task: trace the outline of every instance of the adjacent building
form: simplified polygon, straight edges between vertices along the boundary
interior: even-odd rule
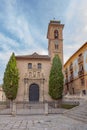
[[[82,46],[80,46],[82,47],[78,49],[68,60],[65,64],[64,67],[64,76],[65,80],[64,87],[64,93],[66,94],[68,93],[74,95],[81,95],[79,94],[84,95],[86,95],[87,91],[87,42]]]
[[[0,102],[5,101],[6,101],[6,97],[4,92],[2,88],[2,85],[0,85]]]
[[[50,21],[49,25],[48,26],[47,36],[48,42],[48,55],[41,55],[35,52],[34,53],[30,55],[26,55],[16,56],[17,64],[17,66],[19,70],[19,77],[20,75],[19,83],[19,87],[16,101],[30,101],[28,102],[35,101],[40,101],[44,102],[46,100],[50,101],[52,100],[48,93],[49,77],[52,61],[52,60],[56,53],[57,54],[58,54],[61,60],[63,66],[63,31],[64,25],[59,21]]]

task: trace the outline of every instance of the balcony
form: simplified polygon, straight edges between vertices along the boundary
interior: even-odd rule
[[[68,84],[68,79],[65,79],[65,84]]]
[[[72,82],[74,78],[73,79],[73,75],[71,75],[70,78],[70,82]]]
[[[66,67],[65,72],[65,74],[68,74],[68,69]]]
[[[73,71],[73,64],[72,64],[69,66],[69,70],[72,71]]]
[[[78,76],[80,77],[84,76],[84,70],[82,70],[78,72]]]
[[[83,61],[83,56],[82,55],[78,57],[78,64],[82,63]]]

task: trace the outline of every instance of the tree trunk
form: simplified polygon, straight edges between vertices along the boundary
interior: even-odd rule
[[[55,108],[58,108],[58,102],[59,101],[55,100]]]
[[[61,108],[62,103],[62,99],[58,99],[58,107]]]
[[[15,100],[11,100],[11,112],[12,116],[16,116],[16,105]]]
[[[10,100],[6,98],[6,108],[10,108]]]
[[[59,99],[55,101],[55,108],[61,108],[62,100],[63,99]]]

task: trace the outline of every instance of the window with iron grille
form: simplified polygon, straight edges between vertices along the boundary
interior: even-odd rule
[[[38,63],[38,69],[41,69],[42,68],[42,64],[40,63]]]
[[[28,63],[28,69],[32,69],[32,63]]]

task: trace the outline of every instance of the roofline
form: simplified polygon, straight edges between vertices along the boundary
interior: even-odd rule
[[[49,58],[43,58],[37,57],[39,58],[28,57],[24,57],[16,56],[16,59],[24,60],[22,59],[27,60],[31,59],[34,60],[32,59],[36,60],[38,59],[45,60],[50,60],[50,56]]]
[[[65,68],[66,65],[74,55],[80,51],[80,50],[86,46],[87,42],[85,42],[73,55],[68,59],[64,65]]]
[[[49,55],[37,55],[42,57],[34,57],[31,55],[18,55],[20,56],[15,56],[16,59],[24,60],[22,59],[27,60],[31,59],[34,60],[32,59],[36,60],[38,59],[45,60],[50,60],[50,59]],[[47,56],[47,57],[46,58],[46,56]]]

